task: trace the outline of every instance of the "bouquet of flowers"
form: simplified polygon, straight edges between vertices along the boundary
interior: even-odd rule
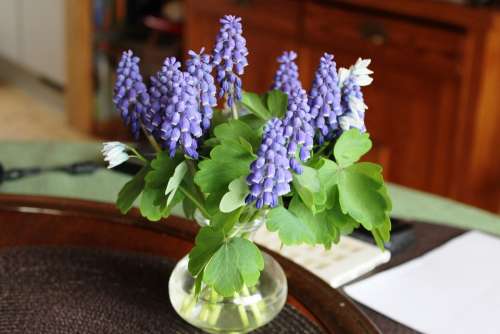
[[[221,25],[212,54],[190,51],[183,68],[175,57],[166,58],[161,69],[145,84],[139,69],[139,59],[130,51],[124,52],[118,66],[113,102],[136,139],[144,135],[157,152],[152,156],[144,155],[132,146],[117,142],[104,143],[103,153],[111,168],[131,158],[140,160],[144,166],[123,188],[118,195],[117,204],[122,213],[126,213],[138,199],[141,214],[152,222],[168,216],[174,207],[181,204],[186,217],[204,221],[189,257],[188,269],[195,280],[194,295],[199,294],[202,287],[210,287],[218,296],[229,297],[257,284],[265,263],[259,249],[249,238],[248,227],[257,220],[264,221],[268,231],[276,232],[284,245],[320,244],[327,248],[339,241],[340,236],[361,227],[371,231],[380,249],[389,238],[391,202],[384,184],[381,166],[359,160],[372,146],[364,124],[365,106],[361,89],[372,82],[369,60],[359,59],[352,67],[337,69],[333,55],[326,53],[322,55],[309,93],[302,87],[296,63],[297,54],[293,51],[285,52],[277,59],[279,64],[271,90],[263,94],[243,91],[241,78],[247,65],[248,52],[240,18],[226,15],[221,20]]]

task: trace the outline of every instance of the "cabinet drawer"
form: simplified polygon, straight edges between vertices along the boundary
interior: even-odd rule
[[[260,27],[266,31],[270,30],[285,34],[297,35],[299,31],[299,18],[301,5],[300,0],[275,0],[271,1],[263,0],[190,0],[186,3],[193,9],[221,17],[227,14],[234,15],[242,17],[244,27],[249,25]]]
[[[439,26],[425,25],[421,23],[360,11],[335,8],[320,5],[309,2],[306,6],[305,25],[305,36],[309,42],[322,45],[349,46],[357,45],[362,48],[384,47],[388,49],[402,49],[410,53],[423,54],[452,59],[462,57],[465,36],[459,31]]]

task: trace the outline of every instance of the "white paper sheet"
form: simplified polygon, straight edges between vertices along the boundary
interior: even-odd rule
[[[391,269],[380,273],[361,281],[345,287],[345,292],[355,300],[407,326],[422,332],[431,334],[488,333],[500,334],[500,239],[480,232],[468,232],[427,253],[423,256]]]

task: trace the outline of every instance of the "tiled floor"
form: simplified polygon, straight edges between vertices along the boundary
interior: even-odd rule
[[[58,105],[49,103],[45,100],[36,97],[36,95],[27,93],[24,87],[3,82],[0,85],[0,140],[79,140],[86,139],[86,136],[71,128],[66,121],[64,112]]]

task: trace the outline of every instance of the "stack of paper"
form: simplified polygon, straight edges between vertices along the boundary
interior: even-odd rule
[[[425,333],[451,333],[455,334],[462,333],[500,333],[500,239],[480,232],[469,232],[452,240],[421,257],[346,287],[345,292],[359,302],[403,324]]]

